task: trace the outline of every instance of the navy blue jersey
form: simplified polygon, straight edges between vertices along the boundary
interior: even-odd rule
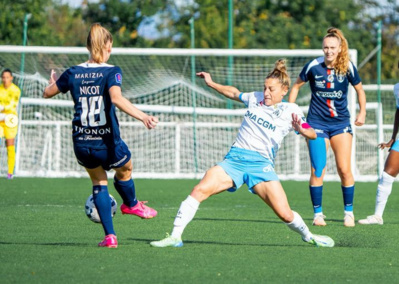
[[[312,94],[307,120],[310,124],[312,121],[331,122],[349,122],[350,114],[348,108],[348,98],[349,82],[353,87],[362,82],[358,73],[352,62],[349,63],[348,72],[344,75],[337,74],[333,68],[328,68],[324,62],[324,57],[320,57],[307,63],[302,70],[299,76],[302,81],[309,82]]]
[[[121,86],[122,82],[122,72],[119,67],[106,64],[86,63],[79,64],[81,65],[71,67],[64,72],[56,82],[58,89],[64,93],[70,91],[74,102],[74,115],[72,123],[73,140],[75,144],[96,149],[105,149],[119,144],[121,140],[120,136],[119,125],[115,110],[115,106],[112,102],[109,93],[109,89],[113,86]]]

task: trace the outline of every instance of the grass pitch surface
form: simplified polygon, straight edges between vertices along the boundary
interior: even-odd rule
[[[385,212],[383,226],[367,226],[357,225],[353,228],[343,228],[343,214],[342,195],[339,183],[325,183],[323,206],[328,226],[323,228],[311,226],[313,216],[307,182],[282,182],[292,208],[301,214],[313,233],[329,235],[336,241],[336,248],[316,248],[302,242],[299,236],[287,228],[257,196],[249,193],[245,187],[234,193],[224,193],[210,198],[202,204],[194,219],[188,226],[183,236],[184,246],[180,248],[153,248],[149,246],[149,241],[162,239],[171,230],[174,217],[180,204],[198,181],[194,180],[135,180],[138,200],[147,200],[159,213],[155,219],[143,220],[134,216],[121,215],[119,209],[113,221],[120,246],[116,249],[98,248],[96,244],[104,238],[101,225],[93,223],[84,215],[84,202],[91,193],[90,179],[57,179],[17,178],[11,181],[0,179],[0,283],[233,283],[390,283],[399,282],[399,193],[395,184]],[[356,219],[363,218],[374,212],[376,183],[356,183],[355,214]],[[110,192],[121,205],[121,200],[110,181]]]

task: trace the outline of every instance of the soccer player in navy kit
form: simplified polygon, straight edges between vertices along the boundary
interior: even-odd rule
[[[206,84],[226,97],[243,103],[247,106],[247,110],[235,141],[224,160],[208,170],[198,185],[194,187],[191,193],[181,204],[175,219],[171,235],[159,241],[154,241],[149,244],[154,247],[179,247],[184,246],[181,237],[185,228],[194,217],[201,203],[211,196],[228,190],[233,192],[239,188],[243,183],[247,184],[250,191],[258,195],[266,204],[270,206],[279,218],[292,230],[299,234],[305,242],[315,246],[334,247],[334,242],[329,236],[313,235],[299,214],[291,210],[285,193],[274,170],[274,159],[284,138],[290,131],[295,130],[308,139],[316,139],[316,133],[304,120],[304,115],[296,104],[282,102],[283,97],[288,91],[290,83],[284,60],[278,60],[264,82],[264,92],[241,93],[236,87],[222,85],[214,82],[209,73],[200,72],[196,75],[204,79]]]
[[[364,125],[366,113],[366,99],[362,84],[356,68],[349,59],[348,44],[342,32],[335,28],[329,28],[323,40],[323,48],[324,56],[313,60],[305,65],[289,95],[289,102],[295,102],[300,88],[309,81],[312,94],[307,119],[308,123],[314,128],[318,136],[317,140],[309,140],[308,144],[311,163],[310,192],[314,210],[314,216],[313,225],[320,226],[326,226],[322,209],[322,194],[327,152],[330,144],[335,156],[338,174],[340,176],[344,202],[344,226],[349,227],[355,226],[353,211],[354,180],[351,168],[352,130],[350,122],[350,114],[347,107],[349,83],[356,89],[360,110],[355,121],[356,126]]]
[[[132,167],[131,154],[127,146],[121,138],[115,106],[127,114],[141,121],[149,129],[155,128],[158,118],[143,113],[122,96],[121,88],[122,82],[122,72],[119,67],[106,64],[110,56],[113,42],[111,33],[99,24],[94,24],[91,28],[87,40],[87,47],[90,53],[90,59],[86,62],[68,69],[57,80],[55,74],[52,70],[49,82],[43,93],[43,98],[50,98],[61,92],[65,93],[70,91],[74,102],[74,115],[72,123],[72,132],[75,154],[79,164],[85,167],[92,181],[93,187],[93,198],[104,228],[105,234],[104,240],[97,245],[101,247],[107,247],[116,248],[118,244],[113,225],[106,170],[115,169],[114,185],[123,200],[121,207],[122,213],[136,215],[142,218],[151,218],[156,216],[157,212],[136,199],[134,183],[131,177]]]

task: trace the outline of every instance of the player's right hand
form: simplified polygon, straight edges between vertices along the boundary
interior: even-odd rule
[[[392,147],[393,143],[395,142],[394,139],[392,139],[386,143],[382,143],[378,144],[378,148],[381,149],[388,148]]]
[[[147,116],[143,121],[143,122],[147,129],[151,129],[155,128],[157,124],[159,121],[157,117],[151,116]]]
[[[213,82],[213,81],[210,74],[206,72],[203,71],[201,72],[196,73],[196,77],[197,76],[204,79],[207,85],[208,85]]]

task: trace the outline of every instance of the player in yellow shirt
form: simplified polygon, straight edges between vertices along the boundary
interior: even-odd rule
[[[18,86],[13,83],[13,78],[12,73],[10,69],[4,69],[1,74],[2,83],[0,86],[0,138],[5,137],[6,141],[8,160],[8,172],[7,179],[12,179],[13,178],[15,162],[15,138],[17,134],[18,127],[18,123],[17,108],[21,92]]]

